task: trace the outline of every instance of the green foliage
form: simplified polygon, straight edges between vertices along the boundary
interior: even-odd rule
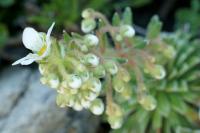
[[[115,7],[124,7],[132,5],[133,7],[138,8],[146,5],[152,2],[152,0],[124,0],[119,3],[114,4],[117,6]]]
[[[8,31],[5,25],[4,25],[0,23],[0,48],[3,46],[8,38]]]
[[[166,61],[162,62],[166,69],[167,75],[164,79],[156,81],[148,82],[147,86],[151,91],[154,95],[158,103],[156,109],[146,114],[149,118],[143,121],[143,114],[138,115],[138,109],[140,108],[137,104],[133,105],[130,105],[130,109],[135,113],[128,115],[128,116],[122,128],[118,130],[114,130],[113,133],[128,133],[132,132],[141,133],[154,133],[157,131],[164,133],[169,133],[174,132],[178,133],[187,132],[185,133],[199,132],[199,125],[195,122],[198,121],[198,102],[200,93],[199,88],[200,88],[199,79],[200,70],[198,69],[200,55],[199,51],[200,49],[200,39],[192,39],[190,34],[179,31],[170,34],[160,33],[161,38],[161,42],[174,47],[176,51],[176,55],[171,59],[166,59],[166,56],[161,58]],[[142,126],[140,126],[140,118],[142,122],[141,121]],[[135,119],[137,115],[138,119]],[[148,122],[148,125],[144,124]],[[161,56],[160,54],[156,57]],[[133,125],[138,124],[135,126]]]
[[[15,0],[1,0],[0,2],[0,6],[5,7],[6,7],[10,6],[14,4]]]
[[[149,24],[148,23],[147,32],[147,38],[150,39],[155,39],[157,36],[158,38],[158,36],[160,33],[162,26],[162,24],[159,20],[158,16],[156,16],[152,17],[152,18]]]
[[[177,11],[176,14],[176,19],[177,27],[181,27],[188,26],[192,33],[194,34],[199,33],[200,25],[200,1],[198,0],[191,0],[191,8],[183,8]]]
[[[95,9],[103,9],[103,7],[109,2],[106,0],[80,0],[52,0],[48,3],[44,3],[42,7],[42,9],[38,14],[31,17],[29,19],[31,22],[36,23],[43,27],[47,28],[47,25],[49,25],[53,22],[56,21],[56,25],[59,27],[71,28],[71,30],[76,30],[76,26],[75,23],[77,23],[80,18],[80,12],[84,9],[88,7],[91,7]],[[107,10],[110,8],[106,8]]]

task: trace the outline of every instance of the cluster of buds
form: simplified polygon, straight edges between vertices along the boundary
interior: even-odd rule
[[[165,71],[163,67],[154,63],[154,58],[150,58],[150,62],[145,62],[141,65],[135,58],[138,56],[131,56],[137,51],[135,46],[132,43],[135,33],[135,31],[130,22],[121,22],[114,26],[108,22],[108,21],[102,14],[91,9],[87,9],[82,12],[83,20],[81,24],[81,28],[85,35],[74,33],[69,34],[64,32],[64,38],[60,40],[50,37],[54,24],[48,30],[47,34],[38,32],[32,28],[29,27],[24,30],[23,35],[23,42],[26,47],[34,52],[12,64],[14,65],[19,64],[28,65],[35,61],[39,64],[39,70],[42,76],[40,81],[44,84],[56,89],[57,93],[58,93],[56,101],[60,107],[70,107],[78,111],[85,109],[89,109],[94,115],[100,115],[105,111],[108,117],[108,121],[113,129],[121,128],[123,121],[124,112],[120,105],[114,97],[114,95],[118,95],[127,101],[132,97],[133,87],[130,83],[131,79],[133,84],[137,84],[132,78],[129,71],[135,71],[136,74],[134,78],[140,77],[135,69],[135,68],[144,65],[145,72],[157,79],[161,79],[165,77]],[[140,96],[138,102],[140,104],[147,110],[153,110],[156,106],[156,101],[150,94],[146,95],[146,92],[139,91]],[[109,44],[107,33],[109,33],[111,38],[114,42],[114,46],[108,46]],[[106,95],[106,109],[102,100]],[[166,54],[170,54],[170,47]],[[124,61],[123,64],[119,60]],[[130,13],[130,10],[126,11]],[[140,83],[143,80],[139,80]]]

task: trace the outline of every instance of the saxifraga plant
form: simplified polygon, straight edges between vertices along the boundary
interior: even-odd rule
[[[55,23],[49,28],[47,34],[38,32],[32,28],[25,28],[22,38],[25,47],[33,51],[25,57],[12,64],[14,65],[19,64],[28,65],[35,61],[39,64],[39,70],[42,75],[41,82],[55,89],[58,93],[56,102],[61,107],[71,107],[76,110],[89,109],[93,114],[98,115],[104,114],[112,129],[119,129],[112,132],[127,133],[163,132],[170,133],[168,132],[187,130],[193,129],[199,127],[195,123],[197,120],[197,114],[198,84],[199,73],[198,69],[194,69],[195,65],[199,63],[198,56],[198,40],[192,40],[187,35],[180,32],[165,34],[160,33],[162,25],[157,16],[153,17],[148,25],[146,37],[137,36],[132,25],[132,11],[127,7],[121,17],[118,13],[114,14],[111,24],[104,15],[92,9],[87,9],[82,12],[83,21],[81,23],[81,29],[86,34],[69,33],[63,32],[63,39],[59,40],[50,36]]]

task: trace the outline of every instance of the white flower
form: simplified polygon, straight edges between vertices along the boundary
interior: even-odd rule
[[[28,49],[32,51],[34,52],[32,53],[30,53],[26,56],[18,60],[11,65],[15,65],[19,64],[24,65],[28,65],[34,62],[35,61],[41,60],[48,55],[50,51],[51,43],[50,35],[55,24],[54,22],[48,30],[47,35],[46,33],[46,38],[44,38],[44,34],[42,33],[37,32],[36,30],[30,27],[25,28],[23,32],[22,39],[24,46]]]
[[[85,43],[87,43],[87,45],[92,46],[97,46],[99,42],[99,39],[97,38],[98,37],[92,34],[89,34],[84,37]]]
[[[120,28],[121,34],[126,37],[133,37],[135,35],[135,31],[134,28],[129,25],[122,25]]]
[[[68,82],[69,87],[73,89],[77,89],[81,87],[82,83],[82,81],[80,77],[76,75],[72,74],[74,75],[70,75],[70,78]]]

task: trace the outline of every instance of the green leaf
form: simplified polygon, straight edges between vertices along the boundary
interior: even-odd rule
[[[162,118],[158,111],[159,110],[156,110],[153,115],[153,121],[152,125],[155,130],[161,128],[162,120]]]
[[[132,12],[130,7],[126,7],[125,11],[124,11],[122,19],[124,24],[131,25],[132,25]]]
[[[71,39],[70,35],[66,32],[65,33],[64,31],[63,36],[65,43],[68,43]]]
[[[158,98],[157,103],[158,101],[157,108],[158,112],[162,115],[166,117],[169,115],[171,109],[169,100],[166,95],[168,94],[159,93],[158,96]]]
[[[181,114],[185,114],[187,110],[187,107],[182,97],[181,97],[176,94],[170,94],[169,97],[171,105],[173,109],[174,110],[180,113]]]
[[[113,27],[114,26],[119,26],[121,22],[119,14],[117,13],[118,12],[114,13],[112,20]]]
[[[162,24],[159,19],[158,16],[153,16],[151,19],[149,25],[148,23],[147,32],[147,38],[150,39],[156,39],[154,38],[158,37],[159,33],[160,34],[162,26]]]

